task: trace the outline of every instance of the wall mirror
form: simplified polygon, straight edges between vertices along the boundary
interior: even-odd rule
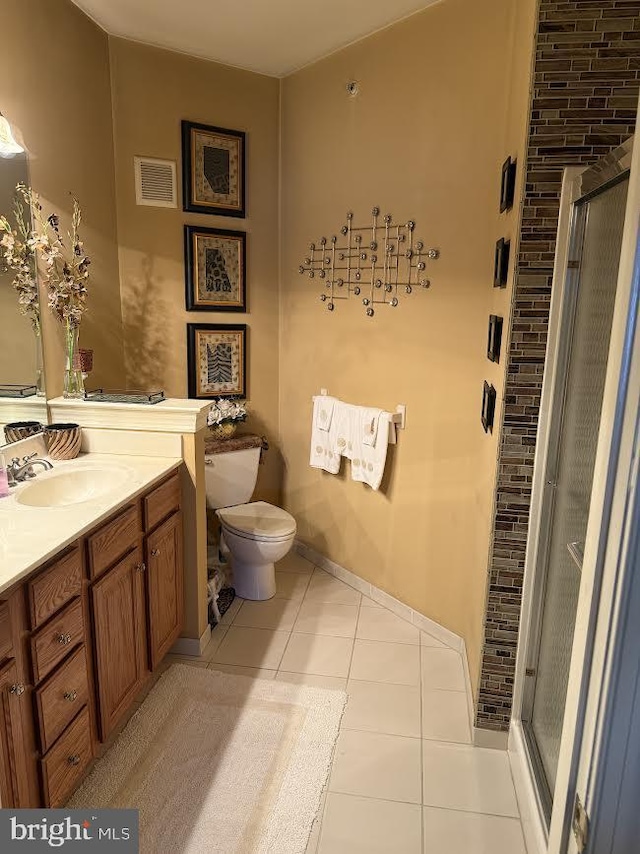
[[[22,313],[18,294],[13,285],[15,272],[5,264],[4,252],[0,252],[0,316],[2,323],[0,338],[0,446],[4,443],[3,427],[6,423],[18,421],[47,421],[42,341],[36,312]],[[12,228],[16,227],[14,208],[15,187],[20,182],[29,183],[28,157],[24,153],[9,157],[0,157],[0,213],[8,218]]]

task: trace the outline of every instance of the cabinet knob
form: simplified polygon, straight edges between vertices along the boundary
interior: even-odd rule
[[[71,702],[75,701],[78,695],[76,690],[72,690],[64,693],[64,699],[70,702]]]
[[[25,692],[25,688],[24,684],[20,683],[14,683],[10,689],[10,693],[15,696],[20,696]]]
[[[68,757],[68,763],[72,766],[76,766],[80,764],[81,758],[79,754],[75,754]]]
[[[155,557],[159,555],[161,550],[156,548],[151,550],[151,556]]]
[[[143,562],[136,564],[135,571],[140,573],[145,571],[146,570],[146,566],[144,562]]]
[[[72,639],[71,634],[67,633],[62,633],[58,635],[58,643],[61,645],[66,645],[70,644]]]

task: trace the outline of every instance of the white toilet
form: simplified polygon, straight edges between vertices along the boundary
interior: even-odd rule
[[[256,483],[261,450],[260,446],[205,455],[205,472],[207,505],[216,511],[221,524],[223,540],[231,554],[234,584],[237,595],[243,599],[262,600],[272,598],[276,591],[274,563],[283,558],[290,550],[296,533],[296,522],[293,516],[282,509],[261,501],[249,503]]]

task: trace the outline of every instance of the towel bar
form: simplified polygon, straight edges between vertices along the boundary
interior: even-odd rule
[[[396,406],[396,410],[394,413],[386,412],[390,422],[389,440],[389,444],[397,444],[397,439],[396,430],[401,429],[405,429],[406,423],[406,405],[400,404]],[[327,396],[329,391],[323,387],[320,392],[320,396]],[[312,397],[314,401],[316,396]]]

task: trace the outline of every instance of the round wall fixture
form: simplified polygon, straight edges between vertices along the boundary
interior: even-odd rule
[[[359,93],[359,86],[357,81],[353,80],[348,82],[346,86],[346,90],[351,97],[356,97]]]

